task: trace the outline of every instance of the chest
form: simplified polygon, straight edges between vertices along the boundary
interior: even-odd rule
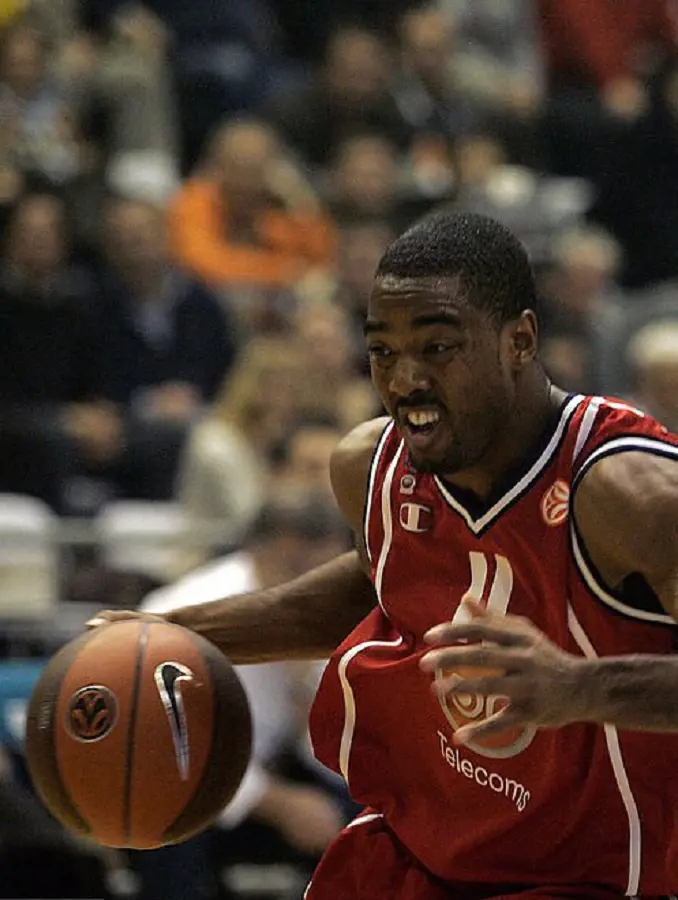
[[[416,477],[398,468],[391,485],[383,485],[380,500],[369,512],[368,533],[373,577],[383,610],[400,629],[419,640],[432,625],[454,619],[464,596],[469,595],[499,614],[510,613],[527,617],[558,642],[567,641],[567,616],[571,577],[571,558],[569,534],[569,487],[555,463],[525,491],[504,498],[499,506],[474,517],[430,475]]]

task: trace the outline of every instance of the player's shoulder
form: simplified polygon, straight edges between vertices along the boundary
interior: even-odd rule
[[[614,523],[619,528],[649,528],[649,522],[660,522],[662,509],[675,520],[678,509],[678,437],[651,416],[625,402],[606,397],[593,399],[598,403],[603,418],[598,427],[593,429],[592,438],[581,457],[573,483],[573,511],[578,525],[589,520],[597,527],[608,527]]]
[[[355,529],[362,528],[362,519],[369,475],[376,448],[391,420],[387,417],[381,417],[363,422],[354,428],[343,437],[333,452],[330,463],[330,472],[333,489],[338,503],[349,523]]]
[[[647,507],[652,508],[663,498],[678,498],[678,447],[674,444],[648,441],[647,445],[630,443],[616,448],[601,447],[610,450],[591,457],[582,469],[575,494],[575,501],[580,505],[586,502],[601,511],[612,504],[632,508]]]

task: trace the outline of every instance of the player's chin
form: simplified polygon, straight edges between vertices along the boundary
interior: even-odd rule
[[[410,463],[414,469],[421,473],[426,473],[438,475],[443,475],[455,470],[456,466],[450,461],[450,454],[445,450],[448,448],[439,448],[433,447],[425,449],[415,445],[411,445],[405,437],[405,445],[407,449],[408,457]]]

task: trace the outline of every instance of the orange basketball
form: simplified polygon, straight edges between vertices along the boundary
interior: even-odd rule
[[[107,846],[149,849],[183,841],[208,826],[233,797],[245,772],[251,751],[251,721],[247,698],[239,678],[227,659],[208,641],[182,627],[161,622],[130,620],[100,627],[76,638],[57,653],[47,666],[35,688],[28,710],[26,744],[28,765],[35,787],[48,808],[67,828]]]

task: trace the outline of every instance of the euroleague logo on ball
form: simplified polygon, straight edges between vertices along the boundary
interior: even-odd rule
[[[565,523],[569,514],[570,487],[564,480],[558,479],[543,495],[541,503],[541,510],[543,519],[548,526],[555,527]]]
[[[117,719],[117,702],[114,694],[107,687],[100,685],[88,685],[75,692],[69,700],[67,715],[67,729],[76,740],[84,742],[92,742],[100,740],[106,736],[114,726]]]

